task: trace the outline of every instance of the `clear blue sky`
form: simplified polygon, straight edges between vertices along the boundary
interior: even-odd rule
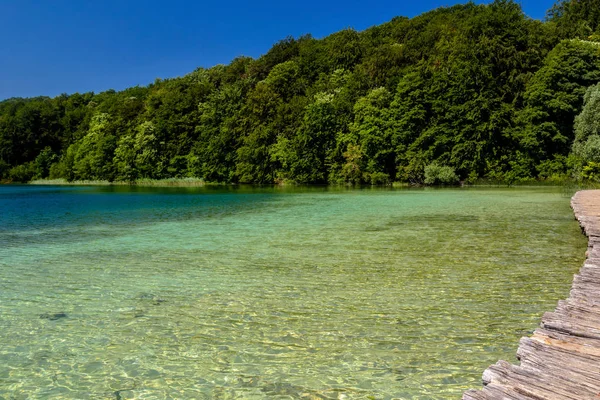
[[[277,41],[291,35],[295,37],[308,33],[319,38],[344,28],[350,27],[360,30],[389,20],[398,15],[411,17],[440,6],[453,5],[462,1],[422,0],[418,1],[366,0],[241,1],[129,0],[0,0],[0,99],[92,91],[98,92],[112,88],[117,90],[136,85],[146,85],[158,77],[165,78],[184,75],[200,66],[207,67],[227,62],[239,55],[257,57],[264,53]],[[542,19],[554,0],[521,0],[523,8],[531,18]]]

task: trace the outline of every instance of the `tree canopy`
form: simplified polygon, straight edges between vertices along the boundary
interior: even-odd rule
[[[398,181],[418,183],[469,181],[486,178],[510,181],[581,173],[600,160],[599,135],[590,124],[593,106],[597,108],[597,84],[600,80],[600,4],[598,0],[566,0],[555,3],[544,22],[528,18],[514,0],[496,0],[486,5],[466,4],[440,8],[410,19],[401,16],[363,31],[346,29],[321,39],[305,36],[281,40],[259,59],[240,57],[225,65],[199,69],[181,77],[155,81],[147,86],[123,90],[22,99],[18,97],[0,102],[0,180],[27,181],[36,178],[63,178],[70,180],[133,181],[144,178],[153,179],[195,177],[212,182],[239,183],[321,183],[382,184]]]

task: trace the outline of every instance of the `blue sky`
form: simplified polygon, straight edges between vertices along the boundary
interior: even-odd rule
[[[398,14],[411,17],[440,6],[453,5],[461,1],[421,0],[417,2],[410,1],[372,0],[319,1],[314,0],[269,2],[232,0],[207,2],[182,0],[0,0],[0,99],[92,91],[98,92],[112,88],[118,90],[131,86],[148,84],[158,77],[165,78],[184,75],[200,66],[207,67],[227,62],[239,55],[257,57],[264,53],[277,41],[291,35],[295,37],[308,33],[318,38],[348,27],[360,30],[389,20]],[[542,19],[553,0],[522,0],[521,4],[526,14],[533,18]]]

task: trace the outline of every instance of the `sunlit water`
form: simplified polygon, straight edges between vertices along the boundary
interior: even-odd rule
[[[364,190],[244,188],[145,189],[141,188],[0,186],[0,398],[139,399],[458,399],[465,388],[480,387],[482,370],[500,358],[513,361],[519,338],[537,327],[541,315],[568,294],[572,276],[583,260],[586,244],[569,207],[569,198],[560,189]]]

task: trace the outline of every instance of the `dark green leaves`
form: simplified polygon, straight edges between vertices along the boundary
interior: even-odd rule
[[[584,90],[600,80],[600,37],[598,0],[560,1],[549,13],[548,23],[528,19],[515,1],[497,0],[485,6],[472,3],[434,10],[412,19],[400,17],[361,32],[348,28],[318,40],[309,35],[280,41],[258,60],[240,56],[227,65],[198,69],[183,77],[156,81],[146,87],[134,87],[121,91],[66,95],[54,98],[12,99],[0,102],[0,179],[27,180],[35,177],[131,181],[147,178],[197,177],[212,182],[249,183],[316,183],[385,184],[398,180],[415,183],[446,183],[457,178],[470,181],[485,177],[509,182],[564,174],[569,166],[581,172],[587,162],[597,163],[595,133],[573,132],[573,119],[582,110]],[[580,116],[578,126],[588,126],[590,113]]]

